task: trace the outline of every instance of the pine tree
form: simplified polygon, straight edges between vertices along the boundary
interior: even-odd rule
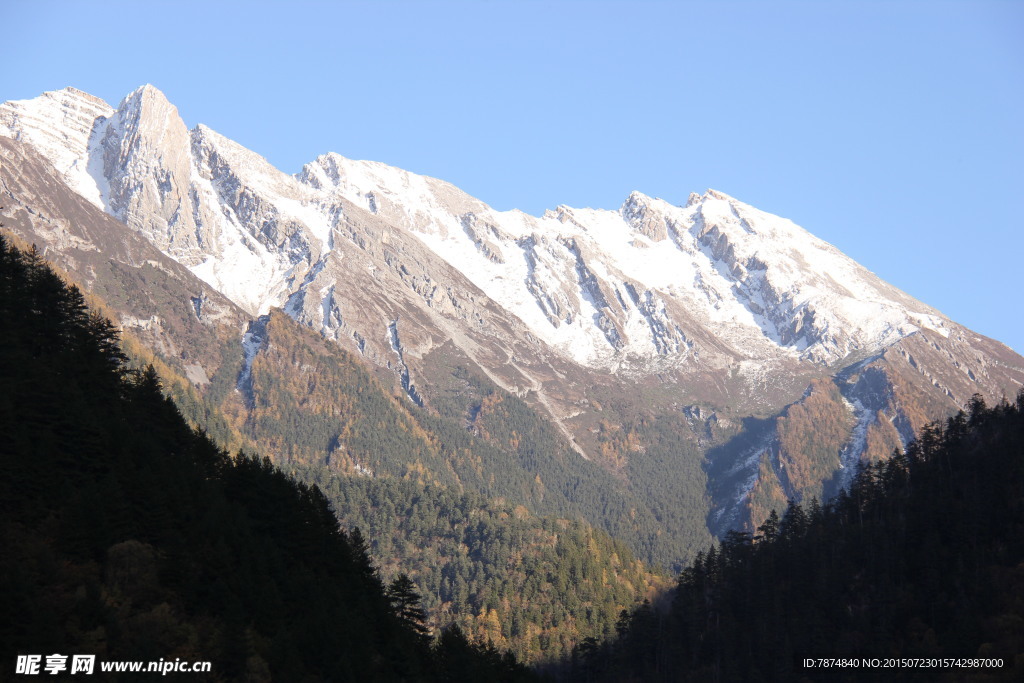
[[[386,594],[396,614],[411,628],[417,633],[425,637],[429,635],[430,630],[426,622],[427,618],[426,612],[421,605],[421,596],[416,592],[414,583],[406,574],[402,573],[389,584]]]

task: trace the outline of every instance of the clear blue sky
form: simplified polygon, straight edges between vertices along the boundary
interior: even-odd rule
[[[797,222],[896,285],[962,323],[1024,352],[1020,267],[1024,248],[1024,2],[635,2],[222,2],[60,2],[5,0],[0,10],[3,38],[0,100],[29,98],[70,84],[115,103],[147,81],[164,91],[190,127],[201,122],[256,151],[288,173],[325,151],[385,162],[452,182],[497,208],[539,213],[558,204],[616,209],[632,189],[678,203],[709,186]]]

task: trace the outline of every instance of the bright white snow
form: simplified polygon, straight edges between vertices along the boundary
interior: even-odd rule
[[[715,190],[692,196],[684,208],[634,192],[618,211],[560,207],[537,218],[518,211],[498,212],[449,184],[375,162],[349,160],[334,153],[321,156],[294,178],[277,170],[262,157],[201,125],[193,132],[189,191],[213,226],[214,244],[205,244],[192,261],[195,274],[256,315],[282,304],[303,287],[316,286],[325,324],[336,283],[295,275],[309,270],[331,250],[339,196],[408,231],[526,325],[534,336],[581,364],[612,369],[629,359],[675,358],[677,362],[696,362],[701,350],[692,340],[694,330],[710,329],[718,342],[751,362],[781,357],[800,357],[817,362],[833,363],[853,352],[875,351],[923,327],[948,336],[947,321],[790,221],[762,212]],[[101,159],[103,134],[131,135],[131,130],[105,130],[115,112],[126,125],[138,125],[136,111],[118,113],[98,99],[70,89],[0,106],[0,133],[27,141],[55,164],[75,190],[102,208],[109,192]],[[122,107],[139,107],[143,95],[163,97],[146,85],[123,102]],[[173,107],[160,107],[161,116],[171,116]],[[139,182],[157,184],[155,176]]]

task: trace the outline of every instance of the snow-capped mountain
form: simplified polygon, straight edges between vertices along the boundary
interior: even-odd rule
[[[292,177],[254,153],[200,124],[189,131],[174,107],[157,88],[146,85],[128,95],[116,108],[73,88],[0,105],[0,134],[28,146],[50,162],[71,190],[126,225],[248,313],[254,321],[275,307],[377,366],[391,369],[412,402],[431,403],[424,378],[447,364],[472,363],[499,385],[530,400],[551,417],[580,453],[590,458],[597,444],[598,396],[618,395],[647,411],[685,411],[697,434],[750,414],[770,415],[807,398],[811,380],[834,376],[852,424],[835,466],[852,464],[868,450],[872,427],[906,423],[901,441],[917,427],[895,386],[920,385],[934,414],[954,410],[974,393],[1011,394],[1024,378],[1021,359],[1000,344],[981,338],[892,286],[801,227],[714,190],[692,195],[682,207],[634,191],[616,211],[560,206],[538,217],[515,211],[497,211],[446,182],[377,163],[324,154]],[[726,469],[734,507],[751,495],[761,459],[747,452]],[[888,373],[885,387],[872,380],[870,401],[854,390],[872,367]],[[246,338],[246,369],[259,348],[258,324],[236,332]],[[799,488],[785,477],[777,455],[774,466],[788,495]]]
[[[947,322],[936,311],[891,287],[829,245],[786,220],[759,211],[718,191],[692,196],[682,208],[634,191],[617,211],[560,207],[539,217],[495,210],[446,183],[383,165],[327,154],[306,165],[295,178],[278,171],[262,158],[201,125],[188,132],[175,108],[151,85],[128,95],[117,109],[72,88],[0,107],[2,133],[36,146],[83,196],[140,232],[161,249],[254,314],[315,294],[320,300],[320,319],[310,323],[338,332],[326,292],[339,290],[337,274],[324,279],[313,272],[336,250],[334,233],[353,203],[405,232],[463,275],[546,346],[580,365],[608,370],[626,367],[635,372],[701,360],[720,351],[740,361],[792,357],[832,364],[851,354],[874,352],[924,327],[948,336]]]
[[[445,183],[372,162],[354,161],[329,153],[306,166],[298,176],[304,183],[347,199],[404,227],[527,326],[534,335],[583,365],[613,370],[627,363],[633,368],[665,366],[656,359],[697,363],[704,348],[726,344],[734,358],[760,360],[779,356],[798,357],[832,363],[854,352],[872,352],[925,326],[948,335],[942,315],[889,286],[832,247],[787,220],[766,214],[717,191],[692,196],[682,208],[634,191],[617,211],[560,207],[537,218],[518,211],[498,212]],[[714,331],[715,344],[697,342],[703,330]]]

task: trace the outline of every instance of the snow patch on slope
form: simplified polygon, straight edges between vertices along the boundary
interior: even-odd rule
[[[116,110],[99,98],[70,87],[62,90],[47,92],[35,99],[3,102],[0,106],[0,134],[29,144],[53,165],[72,189],[99,208],[104,208],[102,174],[94,175],[97,167],[90,162],[97,150],[91,141],[97,138],[94,129],[101,126]]]
[[[266,327],[269,321],[269,316],[264,315],[250,322],[242,338],[243,364],[236,383],[236,390],[242,393],[247,405],[251,409],[254,405],[254,394],[252,380],[252,368],[256,355],[265,345],[267,340]]]
[[[850,441],[840,450],[840,466],[837,475],[837,490],[847,488],[856,472],[858,463],[867,446],[867,435],[869,427],[875,420],[876,412],[864,406],[860,400],[855,398],[852,402],[843,397],[843,403],[853,414],[856,421],[851,434]]]
[[[267,314],[272,306],[280,306],[284,297],[283,284],[288,267],[277,254],[273,254],[240,225],[231,208],[224,207],[222,211],[222,217],[217,234],[216,251],[211,251],[203,262],[190,268],[195,275],[250,312],[261,316]],[[211,181],[201,175],[194,167],[191,179],[193,189],[200,194],[207,205],[219,206],[218,195]]]

